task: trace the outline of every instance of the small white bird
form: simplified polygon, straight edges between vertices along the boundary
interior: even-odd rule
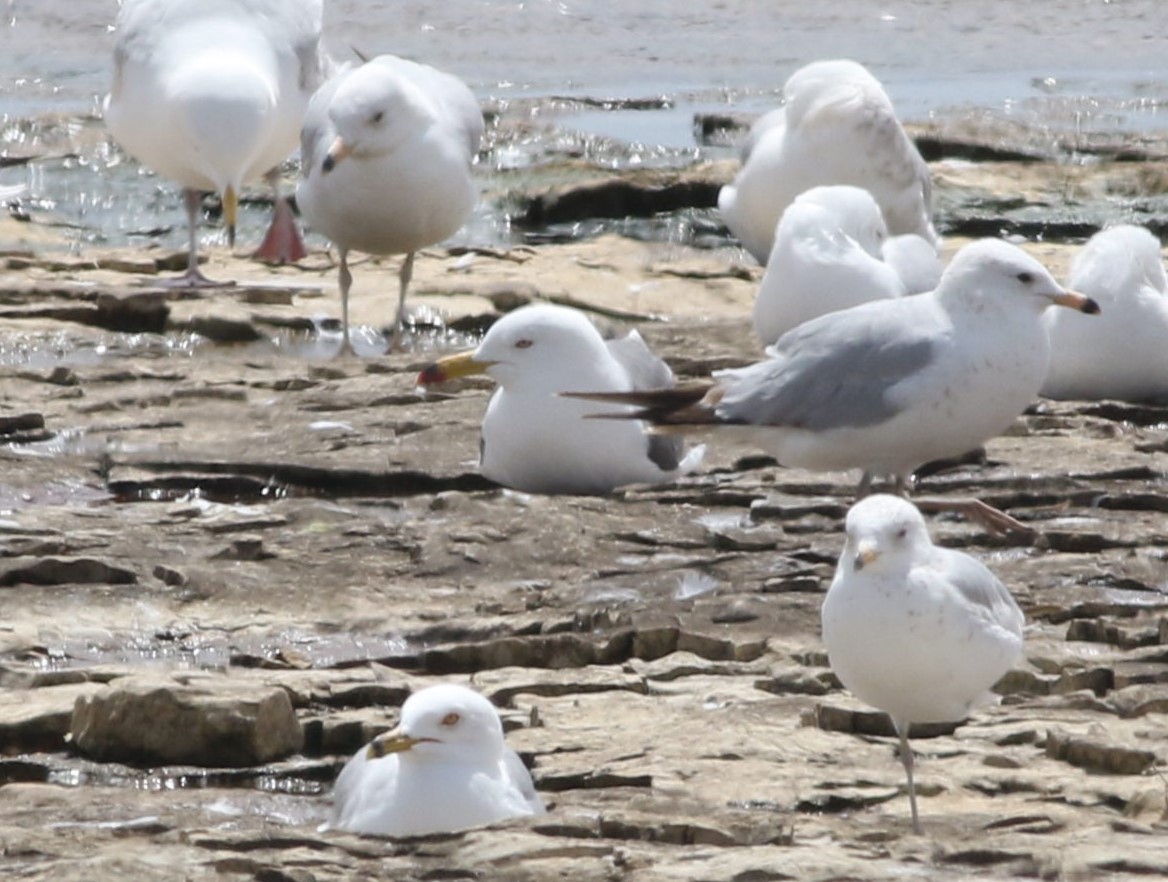
[[[879,207],[868,191],[849,185],[819,186],[803,192],[783,211],[753,310],[754,331],[765,346],[774,343],[781,335],[812,318],[874,300],[896,297],[909,293],[897,272],[882,259],[882,249],[889,236]]]
[[[202,190],[220,193],[230,242],[233,246],[240,188],[247,182],[266,174],[277,193],[273,227],[258,254],[270,260],[297,260],[305,253],[290,208],[278,195],[277,166],[295,149],[301,121],[310,96],[322,80],[325,61],[319,49],[322,14],[322,0],[124,0],[117,18],[113,84],[105,103],[105,122],[114,139],[135,158],[183,187],[190,237],[188,270],[179,282],[194,285],[214,284],[199,271],[197,259],[197,224]]]
[[[1076,316],[1047,316],[1052,361],[1041,394],[1055,399],[1104,399],[1137,400],[1168,397],[1168,284],[1158,239],[1144,228],[1122,224],[1095,234],[1075,257],[1071,274],[1071,285],[1096,299],[1105,310],[1098,322],[1081,321]]]
[[[590,403],[561,397],[562,392],[590,389],[617,391],[673,386],[671,369],[651,352],[635,330],[622,339],[605,341],[590,320],[577,310],[553,305],[534,305],[518,309],[494,323],[476,350],[446,357],[422,370],[417,382],[424,385],[484,372],[499,384],[488,405],[481,429],[480,470],[484,476],[505,486],[531,493],[600,494],[630,483],[661,483],[694,469],[705,451],[699,446],[683,458],[683,439],[646,436],[640,424],[585,418],[603,408]]]
[[[352,280],[347,260],[350,249],[381,255],[406,254],[399,272],[399,302],[395,320],[394,345],[399,344],[406,298],[416,251],[452,236],[471,214],[479,195],[471,171],[483,131],[483,117],[472,92],[456,76],[416,63],[385,54],[335,76],[312,97],[302,131],[302,175],[297,192],[298,204],[308,224],[334,242],[341,256],[339,277],[345,344],[349,348],[348,298]]]
[[[928,167],[903,129],[881,84],[861,65],[848,59],[809,63],[792,74],[783,87],[784,105],[756,121],[744,150],[744,163],[733,183],[723,187],[719,195],[719,209],[729,228],[758,262],[766,264],[780,215],[799,193],[817,185],[850,184],[869,190],[881,208],[891,235],[915,233],[935,245],[938,238],[932,224],[932,187]]]
[[[656,391],[586,394],[589,399],[638,406],[625,416],[650,422],[656,431],[674,434],[713,432],[772,452],[782,465],[821,471],[864,469],[859,495],[866,495],[873,477],[891,474],[902,491],[912,471],[926,462],[965,453],[1005,430],[1035,398],[1047,370],[1048,340],[1040,316],[1055,303],[1092,314],[1099,306],[1085,296],[1064,290],[1038,261],[1011,244],[986,238],[964,247],[947,267],[935,291],[863,304],[810,320],[784,335],[767,351],[770,358],[747,367],[716,372],[712,383]]]
[[[906,772],[914,832],[921,833],[913,775],[914,761],[907,737],[911,723],[956,722],[965,719],[975,705],[986,702],[989,690],[1022,655],[1024,616],[1008,590],[985,566],[965,553],[932,545],[922,514],[906,499],[874,494],[853,505],[846,518],[846,542],[822,608],[822,632],[831,667],[847,689],[864,702],[888,713],[900,738],[900,754]]]
[[[331,827],[361,834],[407,836],[457,831],[516,817],[545,814],[545,808],[520,757],[504,743],[503,730],[497,711],[487,699],[465,686],[446,684],[426,688],[410,696],[403,705],[398,728],[374,740],[347,761],[334,786]]]

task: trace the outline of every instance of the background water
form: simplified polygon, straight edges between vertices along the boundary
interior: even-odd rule
[[[1149,133],[1168,129],[1168,3],[1163,0],[883,0],[825,0],[815,3],[768,0],[715,0],[697,5],[669,0],[446,0],[326,0],[325,43],[336,58],[346,59],[354,47],[367,54],[392,52],[441,66],[463,77],[485,104],[555,122],[564,131],[643,145],[662,162],[685,163],[718,150],[695,144],[691,121],[695,110],[761,111],[774,105],[783,80],[797,67],[815,58],[850,57],[863,62],[884,82],[903,118],[911,121],[985,113],[1063,131]],[[0,184],[28,181],[32,208],[75,228],[75,241],[120,244],[145,234],[174,246],[183,242],[177,190],[127,161],[107,143],[99,118],[101,98],[108,87],[115,0],[2,0],[6,14],[0,34],[0,152],[5,156],[42,156],[42,161],[0,172]],[[649,111],[556,110],[549,97],[667,98],[667,106]],[[483,176],[555,154],[556,139],[546,132],[521,155],[503,150],[484,165]],[[636,149],[604,157],[611,165],[645,155]],[[492,235],[482,222],[474,235]]]

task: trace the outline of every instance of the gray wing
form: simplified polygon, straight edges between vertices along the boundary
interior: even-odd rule
[[[823,431],[837,428],[870,426],[889,420],[905,408],[889,394],[894,387],[927,367],[934,360],[939,339],[938,319],[928,295],[873,302],[823,316],[792,329],[768,349],[771,359],[744,368],[716,373],[722,396],[714,411],[721,422]]]
[[[345,67],[316,91],[310,100],[303,119],[301,131],[301,155],[300,172],[302,178],[308,178],[318,162],[322,161],[323,155],[338,135],[328,114],[328,108],[332,98],[339,86],[353,69]]]
[[[983,564],[963,552],[945,548],[937,548],[945,576],[957,591],[977,609],[984,612],[986,620],[1021,638],[1025,617],[1012,595],[1002,582]]]
[[[534,786],[533,780],[526,766],[516,752],[507,746],[504,752],[504,763],[508,776],[517,788],[531,809],[533,814],[542,815],[546,813],[546,809]]]
[[[669,366],[651,351],[637,331],[633,330],[623,338],[605,341],[609,351],[629,376],[632,390],[636,391],[666,388],[672,388],[675,384],[675,378]],[[647,454],[650,460],[664,471],[675,471],[678,467],[685,453],[685,442],[682,436],[656,435],[647,435]]]

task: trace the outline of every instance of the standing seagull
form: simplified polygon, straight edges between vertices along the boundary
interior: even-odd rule
[[[1004,431],[1036,397],[1047,370],[1049,343],[1040,316],[1053,303],[1094,314],[1100,307],[1087,297],[1062,289],[1039,262],[1010,243],[987,239],[969,244],[952,259],[934,292],[871,302],[818,317],[783,335],[768,351],[769,358],[744,368],[717,372],[711,384],[620,394],[583,394],[588,399],[640,406],[634,412],[614,416],[645,420],[663,434],[712,431],[768,450],[782,465],[821,471],[863,469],[858,495],[866,495],[876,475],[892,475],[902,493],[912,472],[925,462],[963,454]],[[973,514],[990,514],[987,506],[973,505]],[[1008,518],[1010,529],[1022,527]]]
[[[717,202],[724,220],[746,249],[761,263],[766,264],[778,221],[784,209],[804,190],[818,185],[849,184],[869,190],[881,207],[891,235],[915,233],[934,245],[938,239],[932,224],[932,186],[928,168],[897,118],[892,104],[880,83],[861,65],[848,59],[812,62],[793,73],[783,87],[784,105],[758,119],[744,150],[744,164],[733,183],[722,188]]]
[[[911,723],[962,721],[1022,654],[1024,616],[1008,590],[984,565],[963,552],[933,546],[920,512],[909,502],[891,495],[873,495],[855,504],[846,516],[846,543],[822,607],[823,638],[832,668],[847,689],[863,701],[889,714],[899,737],[901,758],[906,772],[914,833],[921,833],[913,775],[914,760],[907,737]]]
[[[601,494],[631,483],[662,483],[695,469],[705,452],[700,445],[683,458],[683,439],[645,435],[639,423],[584,420],[603,406],[561,397],[560,393],[584,389],[623,391],[673,385],[672,370],[650,351],[636,330],[621,339],[606,340],[581,312],[562,306],[539,304],[516,309],[494,324],[474,351],[448,356],[426,367],[419,376],[419,384],[429,385],[484,372],[500,385],[487,406],[481,429],[480,470],[484,476],[507,487],[537,494]]]
[[[543,815],[546,810],[520,757],[504,743],[502,724],[494,707],[484,696],[456,683],[428,687],[410,696],[402,707],[400,724],[394,731],[371,742],[348,761],[337,778],[333,793],[332,827],[360,834],[410,836],[457,831],[520,816]]]
[[[230,245],[234,246],[238,200],[243,183],[266,174],[276,194],[273,225],[257,255],[270,260],[297,260],[305,254],[289,206],[279,197],[277,167],[293,150],[307,103],[322,79],[323,58],[319,49],[322,15],[322,0],[124,0],[117,18],[113,85],[105,103],[105,121],[113,137],[130,155],[183,186],[190,236],[188,269],[179,281],[191,285],[214,284],[199,271],[197,257],[197,222],[202,190],[220,193]]]
[[[302,131],[302,176],[297,192],[297,201],[309,225],[328,237],[339,249],[344,347],[349,348],[348,294],[353,280],[348,265],[349,250],[406,255],[399,272],[399,301],[395,321],[394,346],[400,343],[406,297],[416,250],[451,237],[471,214],[479,193],[470,171],[483,133],[483,117],[474,96],[460,79],[434,68],[384,54],[331,79],[312,97]]]

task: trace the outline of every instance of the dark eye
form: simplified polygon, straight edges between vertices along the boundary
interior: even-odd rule
[[[458,724],[461,718],[457,712],[450,712],[442,718],[441,725],[446,726],[453,726]]]
[[[384,111],[377,111],[372,115],[370,119],[373,124],[380,124],[384,117]]]
[[[524,338],[526,339],[521,339],[515,343],[515,348],[519,349],[523,349],[530,348],[533,344],[533,340]]]
[[[1032,273],[1024,271],[1017,274],[1016,279],[1024,284],[1030,284],[1034,281],[1034,277]]]
[[[908,527],[903,527],[896,531],[895,537],[899,540],[906,538],[908,531]]]

